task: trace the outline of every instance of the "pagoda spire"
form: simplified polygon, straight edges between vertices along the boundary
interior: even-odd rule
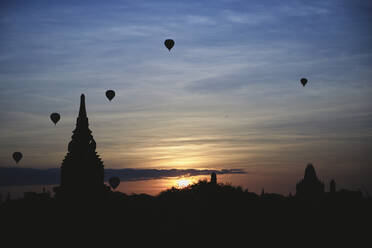
[[[85,104],[85,98],[84,94],[81,94],[80,102],[79,117],[87,117],[86,109]]]
[[[85,98],[84,94],[81,94],[80,101],[79,116],[78,114],[75,131],[74,129],[73,133],[72,140],[85,143],[89,143],[93,138],[91,130],[89,128],[89,124],[86,109],[85,102]]]

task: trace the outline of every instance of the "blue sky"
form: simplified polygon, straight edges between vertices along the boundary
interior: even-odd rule
[[[24,157],[19,166],[38,168],[58,168],[64,156],[75,124],[80,94],[86,94],[88,116],[98,150],[108,168],[240,168],[252,174],[271,175],[286,178],[301,176],[307,163],[312,162],[325,180],[335,178],[346,186],[370,185],[372,151],[372,112],[371,107],[372,79],[372,34],[370,26],[372,22],[372,2],[364,1],[253,1],[216,0],[212,1],[80,1],[1,1],[0,6],[0,166],[14,166],[10,155],[16,150],[23,152]],[[61,113],[61,120],[55,127],[48,118],[51,112]],[[169,53],[162,43],[169,37],[175,40],[175,46]],[[111,103],[103,95],[107,89],[116,90],[116,96]],[[300,77],[308,77],[309,83],[303,88],[299,82]]]

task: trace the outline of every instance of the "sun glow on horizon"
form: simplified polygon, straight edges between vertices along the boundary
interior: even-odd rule
[[[180,178],[182,179],[177,180],[177,182],[176,182],[178,187],[180,188],[184,188],[191,184],[191,181],[189,179],[185,178]]]

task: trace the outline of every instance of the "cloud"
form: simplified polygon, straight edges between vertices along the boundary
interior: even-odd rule
[[[131,181],[146,180],[166,178],[172,177],[189,176],[210,175],[213,171],[217,174],[245,174],[246,172],[241,169],[227,169],[217,170],[203,169],[205,170],[197,169],[135,169],[129,168],[127,169],[105,169],[105,181],[114,176],[119,177],[123,181]],[[46,170],[26,168],[12,168],[0,167],[0,186],[30,185],[52,185],[60,183],[60,169],[46,169]]]
[[[102,30],[100,35],[96,30],[90,34],[93,35],[97,37],[105,35],[111,35],[120,36],[124,38],[126,36],[138,36],[143,37],[154,36],[155,34],[168,32],[169,31],[165,28],[160,26],[161,27],[154,25],[128,25],[124,26],[120,26],[112,27],[107,30]]]
[[[283,5],[278,8],[280,14],[287,16],[295,16],[300,17],[311,16],[318,15],[316,16],[323,15],[329,15],[331,11],[331,9],[329,5],[328,7],[328,3],[321,3],[323,4],[316,3],[312,5],[290,4],[292,5]]]
[[[231,22],[241,24],[256,25],[275,20],[275,17],[264,12],[257,12],[245,13],[229,10],[227,10],[223,12],[223,13],[226,19]]]
[[[206,16],[188,15],[186,17],[187,22],[189,22],[191,24],[208,25],[212,25],[217,23],[211,18]]]

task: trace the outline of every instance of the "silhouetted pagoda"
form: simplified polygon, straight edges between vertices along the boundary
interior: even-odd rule
[[[336,182],[332,179],[330,183],[330,192],[331,194],[335,194],[336,192]]]
[[[211,178],[210,183],[213,184],[217,184],[217,176],[215,172],[212,172],[211,174]]]
[[[298,197],[312,199],[321,197],[324,193],[324,183],[323,183],[318,179],[314,168],[312,164],[308,164],[305,170],[305,174],[303,179],[296,185],[296,196]]]
[[[83,93],[81,97],[79,115],[77,119],[76,127],[73,132],[72,139],[68,145],[68,151],[62,163],[61,170],[61,182],[60,187],[56,188],[55,192],[57,197],[72,197],[76,196],[80,198],[90,197],[99,198],[104,192],[106,187],[104,184],[104,166],[102,161],[96,153],[96,142],[91,134],[92,132],[89,127],[85,104],[85,97]]]

